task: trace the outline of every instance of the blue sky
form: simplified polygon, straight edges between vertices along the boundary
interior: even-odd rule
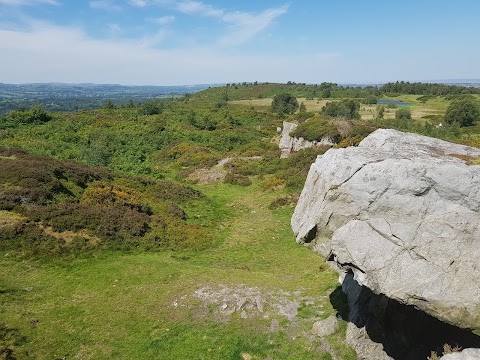
[[[356,0],[301,0],[297,1],[263,0],[222,1],[218,0],[94,0],[88,1],[68,0],[0,0],[0,82],[9,83],[43,82],[96,83],[113,83],[139,85],[170,85],[254,81],[319,83],[325,81],[341,83],[373,83],[400,80],[480,79],[480,0],[404,0],[400,1]]]

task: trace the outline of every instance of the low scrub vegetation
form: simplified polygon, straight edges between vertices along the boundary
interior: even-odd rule
[[[186,214],[179,203],[203,197],[198,191],[167,181],[147,181],[130,177],[115,176],[107,171],[69,162],[54,160],[17,151],[0,149],[0,163],[3,170],[0,175],[0,209],[6,211],[22,215],[25,220],[0,227],[0,249],[10,249],[24,254],[43,255],[69,253],[97,249],[185,249],[190,247],[201,248],[209,245],[209,236],[206,230],[186,223]]]
[[[317,116],[309,120],[302,123],[291,132],[290,136],[298,138],[303,138],[309,141],[319,141],[323,139],[323,138],[327,138],[334,142],[340,141],[341,137],[340,133],[333,124],[333,122],[322,117]]]

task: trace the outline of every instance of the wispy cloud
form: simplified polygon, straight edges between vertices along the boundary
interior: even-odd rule
[[[204,16],[223,17],[225,13],[223,10],[217,9],[210,5],[197,1],[183,1],[177,4],[177,9],[181,12],[188,14],[198,14]]]
[[[153,18],[150,20],[161,26],[166,26],[172,24],[176,20],[175,16],[161,16],[163,17]]]
[[[285,5],[277,8],[271,8],[263,11],[257,14],[237,11],[231,12],[216,8],[214,6],[198,1],[188,0],[176,4],[176,9],[184,14],[195,15],[218,18],[229,26],[229,32],[220,39],[220,44],[224,46],[233,46],[240,45],[248,41],[271,24],[275,18],[287,13],[289,6]]]
[[[270,25],[274,19],[288,12],[288,5],[283,6],[278,8],[267,9],[259,14],[253,14],[242,12],[237,12],[227,13],[222,16],[222,20],[229,24],[230,24],[230,32],[221,38],[220,43],[224,45],[237,45],[245,43]]]
[[[133,6],[138,7],[145,7],[147,5],[147,1],[145,0],[129,0],[128,3]]]
[[[17,6],[31,5],[42,4],[57,5],[59,1],[53,0],[0,0],[0,4],[6,5]]]
[[[179,1],[171,0],[127,0],[130,5],[138,7],[144,7],[148,5],[152,5],[163,6],[179,12],[186,15],[193,16],[208,17],[217,19],[227,27],[222,36],[218,40],[216,45],[227,47],[237,46],[245,43],[252,39],[259,33],[271,25],[274,20],[280,16],[288,12],[289,6],[285,5],[279,7],[271,8],[256,13],[239,11],[230,11],[223,9],[202,1],[194,0],[183,0]],[[176,19],[172,16],[157,17],[157,23],[162,26],[170,24]],[[102,3],[107,1],[97,1]]]
[[[82,30],[78,28],[56,26],[42,23],[32,25],[32,30],[24,31],[0,30],[0,68],[4,70],[3,82],[48,82],[52,81],[139,84],[185,84],[223,82],[287,80],[306,81],[315,81],[312,76],[322,77],[330,72],[337,59],[336,55],[285,56],[279,59],[274,56],[227,54],[219,50],[194,48],[184,49],[158,49],[133,40],[96,40],[91,38]],[[149,39],[153,42],[161,40],[163,33],[159,33],[157,39]],[[122,71],[130,68],[133,71]]]
[[[112,1],[106,0],[94,0],[89,2],[89,7],[93,9],[109,11],[119,11],[122,9],[119,5]]]

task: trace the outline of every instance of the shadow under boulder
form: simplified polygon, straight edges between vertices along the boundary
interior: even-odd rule
[[[356,350],[359,359],[387,359],[406,360],[427,359],[434,352],[441,356],[445,344],[462,349],[474,347],[480,347],[480,337],[467,330],[447,324],[411,306],[402,304],[383,295],[374,294],[371,290],[358,284],[353,278],[353,274],[349,273],[345,278],[341,287],[337,288],[330,296],[331,303],[342,317],[348,319],[349,323],[347,330],[347,344]],[[348,303],[348,316],[346,309]]]

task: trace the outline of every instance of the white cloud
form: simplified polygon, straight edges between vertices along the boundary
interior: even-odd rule
[[[224,46],[234,46],[242,44],[248,41],[271,24],[274,19],[286,13],[289,7],[286,5],[276,8],[270,8],[258,14],[254,14],[245,12],[228,12],[214,7],[199,1],[189,1],[181,1],[176,6],[177,10],[183,13],[191,15],[197,15],[217,18],[229,25],[230,31],[220,39],[220,44]]]
[[[279,58],[274,56],[227,54],[219,50],[198,48],[166,50],[156,49],[145,42],[131,41],[96,40],[88,37],[85,32],[78,28],[62,27],[36,23],[30,31],[0,30],[0,67],[2,71],[2,81],[15,83],[30,82],[79,82],[165,85],[172,84],[183,84],[248,81],[285,81],[289,80],[310,82],[331,72],[331,67],[335,64],[337,57],[333,55],[303,56],[286,56]]]
[[[128,3],[133,6],[138,7],[145,7],[147,5],[147,1],[143,0],[129,0]]]
[[[106,0],[94,0],[89,2],[89,7],[93,9],[109,11],[120,11],[121,7],[116,4],[112,1]]]
[[[166,26],[171,24],[176,20],[175,16],[161,16],[163,17],[153,18],[152,21],[162,26]]]
[[[55,0],[0,0],[0,4],[15,6],[32,5],[39,4],[43,4],[56,5],[59,3]]]
[[[224,45],[238,45],[246,42],[252,38],[257,34],[269,26],[275,18],[284,14],[288,11],[288,6],[283,6],[279,8],[268,9],[257,15],[253,15],[245,12],[239,12],[227,13],[222,17],[223,21],[231,24],[231,31],[223,37],[220,42]]]
[[[224,10],[217,9],[210,5],[203,3],[199,1],[183,1],[177,4],[177,9],[181,12],[188,14],[198,14],[204,16],[222,17],[224,14]]]

